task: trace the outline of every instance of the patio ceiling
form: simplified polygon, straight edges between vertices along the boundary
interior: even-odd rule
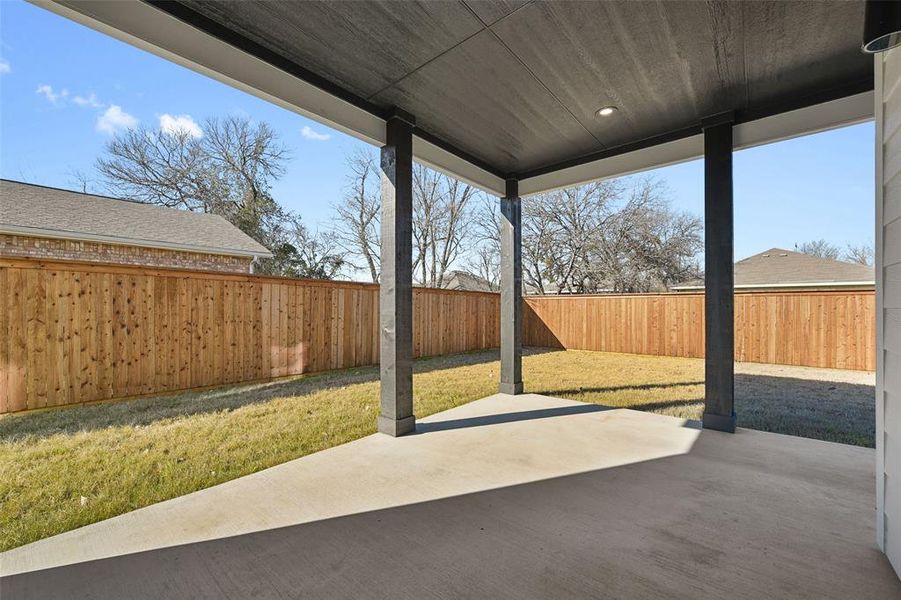
[[[500,194],[504,177],[520,178],[522,194],[700,156],[700,119],[722,112],[735,111],[737,148],[872,118],[873,60],[859,51],[864,2],[525,2],[521,1],[246,3],[200,0],[110,3],[34,0],[44,6],[224,80],[369,141],[384,142],[381,120],[393,105],[416,116],[416,158]],[[292,98],[286,78],[312,89]],[[600,119],[594,113],[606,104],[619,107],[614,116]],[[801,109],[777,127],[767,118]],[[635,152],[656,147],[655,154],[635,160]],[[323,106],[329,97],[335,106]]]
[[[696,127],[703,117],[734,109],[742,119],[873,88],[872,60],[860,52],[864,2],[740,2],[736,3],[668,2],[406,2],[238,3],[215,0],[183,0],[165,10],[206,30],[212,22],[225,27],[239,45],[248,40],[316,73],[378,111],[395,105],[415,115],[419,127],[476,157],[500,174],[524,174],[584,155]],[[595,111],[610,104],[620,108],[613,118],[598,118]]]

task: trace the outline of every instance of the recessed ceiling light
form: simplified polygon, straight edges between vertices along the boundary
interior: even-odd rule
[[[606,106],[601,108],[597,111],[597,115],[602,117],[606,117],[611,115],[618,110],[616,106]]]

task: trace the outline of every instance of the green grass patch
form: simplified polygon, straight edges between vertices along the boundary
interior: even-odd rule
[[[378,373],[376,368],[361,368],[300,377],[267,384],[233,386],[207,391],[0,417],[0,550],[7,549],[204,488],[373,433],[378,412]],[[524,382],[527,391],[612,406],[636,408],[686,418],[699,419],[703,409],[703,360],[572,351],[531,351],[524,358]],[[740,426],[867,446],[874,445],[873,386],[757,374],[737,375],[737,411]],[[414,382],[416,415],[422,417],[496,393],[499,367],[496,351],[416,360]]]

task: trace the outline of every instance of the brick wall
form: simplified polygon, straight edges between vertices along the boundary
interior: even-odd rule
[[[250,272],[252,258],[200,253],[81,241],[0,234],[0,256],[15,257],[28,257],[134,265],[157,267],[168,267],[226,272]]]

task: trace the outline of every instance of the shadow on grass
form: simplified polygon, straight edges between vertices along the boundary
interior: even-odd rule
[[[661,389],[667,389],[702,385],[706,382],[702,381],[695,381],[668,383],[657,383],[639,384],[593,387],[583,387],[542,391],[544,395],[565,397],[580,394],[603,393],[613,393],[623,391],[647,391]]]
[[[0,418],[0,441],[12,442],[27,437],[46,437],[123,426],[145,426],[163,420],[200,414],[234,410],[250,405],[263,403],[279,398],[299,397],[353,385],[375,383],[379,379],[378,366],[367,366],[299,376],[272,382],[226,385],[202,391],[188,391],[126,400],[69,407]],[[445,356],[420,358],[414,361],[414,373],[419,374],[496,362],[499,358],[499,351],[495,349]],[[553,351],[549,349],[527,349],[526,354],[538,354]]]
[[[875,391],[873,385],[765,375],[737,373],[735,380],[735,406],[738,426],[753,429],[869,447],[875,447]],[[653,392],[693,386],[703,386],[704,381],[658,383],[548,390],[539,393],[604,405],[667,414],[699,420],[702,416],[704,399],[702,387],[696,397],[667,400],[655,400]],[[633,391],[637,393],[616,397],[612,394]]]
[[[737,425],[746,428],[869,447],[875,447],[875,389],[873,385],[761,375],[737,374],[735,381]]]
[[[378,381],[378,367],[362,367],[301,376],[274,382],[224,386],[200,392],[196,391],[11,416],[0,418],[0,442],[12,442],[28,437],[45,437],[124,426],[143,426],[168,419],[233,410],[282,398],[302,398],[310,394]],[[738,426],[843,443],[873,447],[875,439],[875,410],[874,387],[870,385],[740,373],[736,377],[736,407]],[[655,392],[703,385],[703,380],[683,382],[615,384],[595,387],[531,390],[545,395],[564,397],[601,406],[628,408],[699,419],[703,410],[703,389],[693,398],[662,399]],[[414,362],[414,372],[419,374],[496,362],[499,352],[494,350],[419,359]],[[548,348],[528,348],[523,351],[526,356],[562,351]],[[423,432],[451,428],[447,425],[423,423]],[[619,398],[604,397],[619,393]],[[371,399],[377,402],[377,390]],[[520,418],[543,418],[539,415]]]

